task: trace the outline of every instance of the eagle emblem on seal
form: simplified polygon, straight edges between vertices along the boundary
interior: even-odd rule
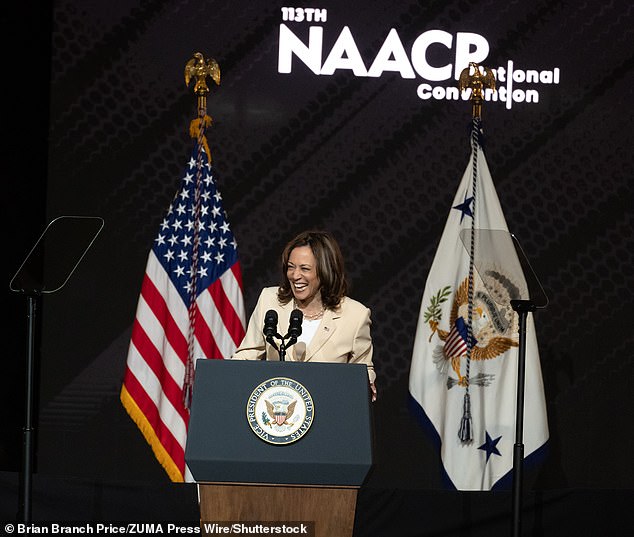
[[[483,386],[489,385],[493,379],[494,375],[481,373],[471,378],[462,373],[462,361],[467,356],[469,307],[468,278],[465,278],[456,290],[450,312],[448,330],[441,328],[442,313],[441,304],[447,301],[451,293],[448,285],[432,296],[423,320],[430,325],[431,331],[429,342],[436,335],[441,343],[434,348],[432,354],[434,363],[441,374],[447,375],[447,388],[457,385],[464,387],[475,384]],[[472,341],[470,360],[487,361],[499,357],[512,347],[518,347],[517,330],[517,316],[510,306],[502,307],[491,299],[487,292],[475,288],[471,315]],[[449,367],[455,373],[457,378],[449,377]]]
[[[297,401],[295,400],[287,404],[282,401],[275,401],[265,400],[267,413],[278,426],[289,425],[288,420],[293,415]]]

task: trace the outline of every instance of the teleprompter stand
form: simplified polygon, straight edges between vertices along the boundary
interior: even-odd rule
[[[465,248],[469,251],[472,238],[474,243],[474,265],[490,296],[495,302],[502,306],[509,305],[519,316],[519,339],[515,439],[513,457],[512,524],[512,537],[519,537],[521,532],[522,493],[523,477],[524,443],[523,437],[524,427],[525,378],[526,360],[526,331],[528,314],[547,306],[548,298],[515,236],[504,230],[476,229],[472,231],[465,228],[460,235]],[[510,294],[503,297],[492,291],[495,287],[494,280],[498,279],[501,273],[509,283],[506,287]]]
[[[205,532],[205,522],[314,522],[315,537],[351,537],[353,531],[357,493],[373,465],[373,442],[367,367],[360,364],[224,360],[198,360],[185,457],[188,467],[199,487],[201,524]],[[272,378],[299,382],[311,396],[313,410],[312,426],[297,441],[281,444],[272,444],[262,439],[269,426],[258,435],[249,424],[248,404]]]
[[[31,522],[31,497],[35,439],[33,422],[35,353],[35,321],[37,301],[42,295],[55,293],[65,285],[102,229],[104,222],[100,217],[70,216],[60,216],[49,223],[8,285],[11,291],[25,295],[28,301],[27,356],[25,404],[25,422],[23,433],[22,467],[20,489],[19,519],[25,522]]]

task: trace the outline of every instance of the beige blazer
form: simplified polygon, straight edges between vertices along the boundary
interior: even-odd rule
[[[370,382],[374,382],[376,377],[372,360],[373,350],[370,328],[371,324],[369,309],[360,303],[345,296],[338,309],[325,311],[316,333],[306,348],[301,342],[288,348],[285,359],[289,361],[360,363],[366,364]],[[277,300],[277,287],[269,287],[263,289],[250,319],[244,339],[231,358],[253,360],[260,359],[279,360],[279,352],[266,341],[263,334],[264,318],[267,311],[273,309],[278,313],[278,333],[284,337],[288,330],[290,314],[293,309],[293,300],[283,306]]]

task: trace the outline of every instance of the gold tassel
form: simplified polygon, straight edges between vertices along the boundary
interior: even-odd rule
[[[200,138],[200,129],[201,121],[203,122],[203,126],[205,130],[212,125],[212,119],[209,115],[205,114],[202,118],[198,118],[191,121],[189,131],[191,138],[196,139]],[[201,142],[206,153],[208,158],[209,163],[211,166],[212,160],[210,151],[207,140],[204,134]]]

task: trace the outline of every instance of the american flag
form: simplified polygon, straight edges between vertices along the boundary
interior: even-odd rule
[[[461,357],[466,355],[467,351],[468,328],[463,318],[458,316],[445,342],[444,352],[447,357]]]
[[[215,172],[203,147],[196,142],[175,196],[160,227],[149,254],[133,327],[121,395],[123,405],[142,433],[172,481],[188,481],[185,460],[185,450],[189,417],[189,403],[197,359],[228,359],[244,336],[246,321],[243,299],[241,273],[236,242],[229,226],[215,179]]]

